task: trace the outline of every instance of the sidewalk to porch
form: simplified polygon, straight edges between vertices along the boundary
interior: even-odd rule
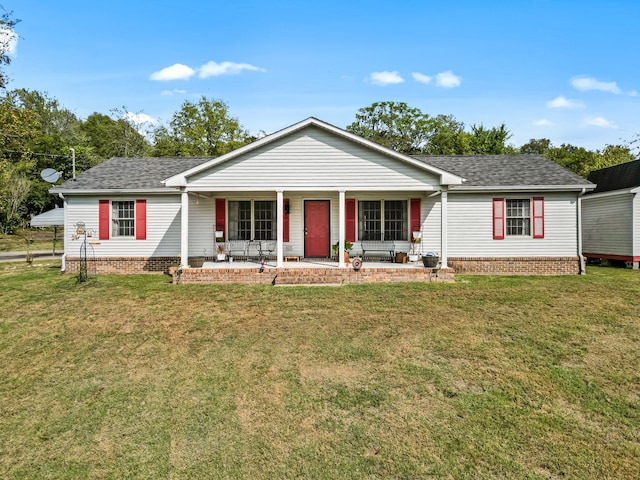
[[[191,284],[195,283],[206,284],[236,283],[247,284],[297,285],[340,285],[352,283],[389,283],[412,282],[454,282],[454,272],[450,269],[445,270],[426,268],[420,263],[400,263],[365,261],[360,269],[356,271],[351,265],[347,268],[340,268],[337,262],[326,259],[303,259],[299,261],[286,262],[278,269],[275,260],[268,260],[262,265],[260,261],[206,262],[200,268],[172,268],[169,273],[173,276],[173,284]]]

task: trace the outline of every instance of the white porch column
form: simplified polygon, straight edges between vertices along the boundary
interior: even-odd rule
[[[447,251],[448,237],[448,214],[447,210],[448,196],[448,192],[444,186],[441,195],[441,252],[440,254],[441,268],[448,268],[448,255]]]
[[[180,252],[181,260],[181,265],[185,267],[189,267],[189,199],[187,191],[183,191],[181,194],[181,248]]]
[[[338,263],[341,268],[345,268],[349,265],[344,262],[346,228],[345,225],[346,212],[345,205],[345,190],[339,190],[339,238],[338,259]]]
[[[284,253],[284,205],[283,190],[277,190],[277,267],[283,267]]]

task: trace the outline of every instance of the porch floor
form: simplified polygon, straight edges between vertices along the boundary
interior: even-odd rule
[[[333,268],[337,269],[341,267],[338,262],[334,260],[323,258],[302,258],[298,261],[285,261],[282,268],[302,268],[306,269],[311,268]],[[261,261],[257,259],[239,260],[235,259],[231,262],[225,261],[205,261],[200,268],[215,269],[224,269],[233,268],[231,269],[246,268],[253,269],[261,267]],[[363,261],[362,268],[399,268],[410,269],[414,268],[423,269],[425,268],[421,262],[393,263],[389,261],[381,261],[367,260]],[[265,268],[277,268],[277,263],[275,259],[266,259],[264,265]],[[350,265],[348,268],[353,269]]]

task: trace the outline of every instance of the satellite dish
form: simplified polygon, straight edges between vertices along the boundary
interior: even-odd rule
[[[47,168],[42,171],[40,175],[42,179],[48,182],[53,184],[57,182],[61,177],[63,172],[59,171],[54,170],[56,169],[51,168]]]

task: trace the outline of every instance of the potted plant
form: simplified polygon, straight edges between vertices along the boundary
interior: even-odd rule
[[[422,260],[424,267],[429,268],[436,268],[440,260],[439,254],[436,252],[428,252],[428,253],[422,256]]]
[[[224,244],[221,243],[217,245],[217,261],[224,261],[226,260],[226,256],[224,252]]]
[[[414,235],[411,239],[411,251],[408,256],[410,262],[417,262],[419,257],[419,253],[418,252],[419,248],[418,246],[421,242],[421,238]]]
[[[353,243],[348,241],[345,241],[345,243],[344,262],[347,263],[349,262],[349,252],[353,247]],[[336,243],[332,245],[332,251],[334,256],[337,256],[339,247],[339,242],[336,242]]]

